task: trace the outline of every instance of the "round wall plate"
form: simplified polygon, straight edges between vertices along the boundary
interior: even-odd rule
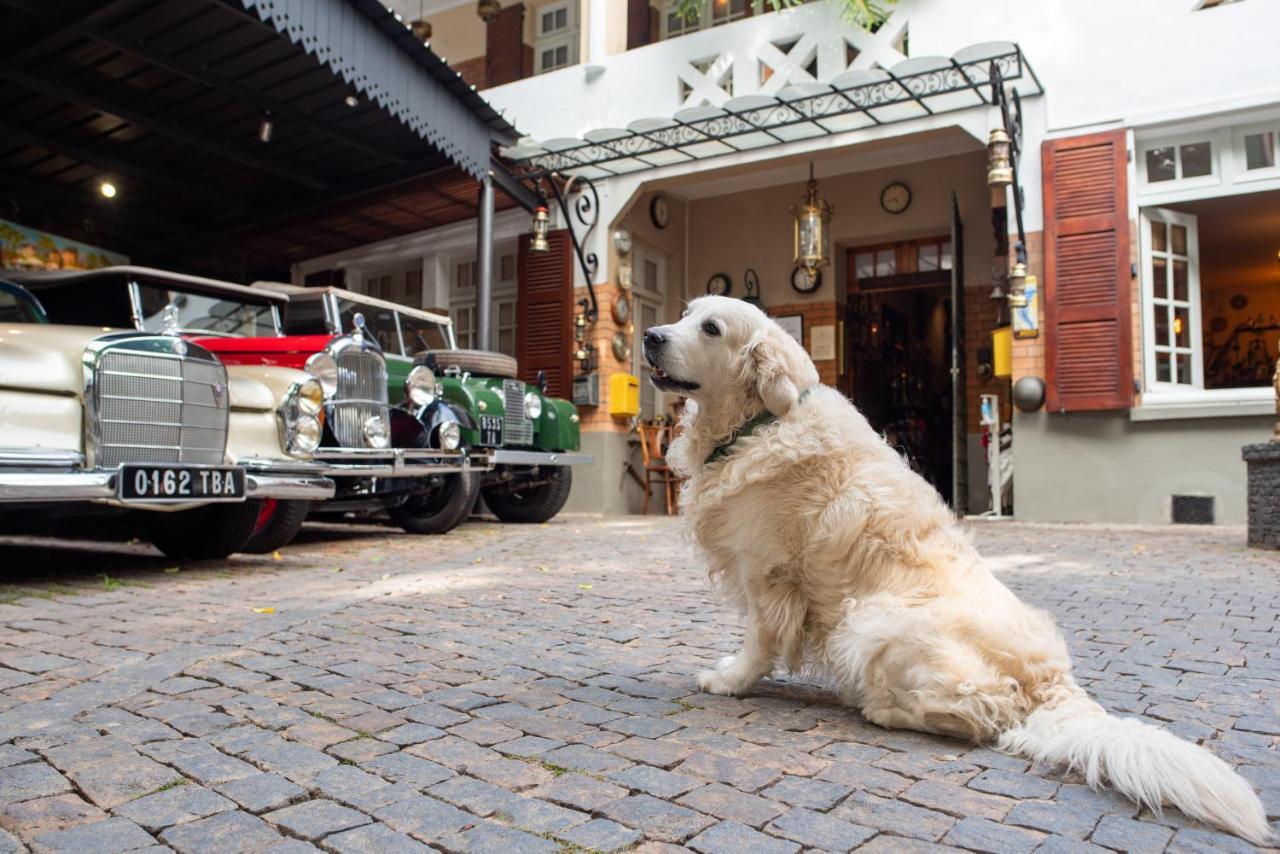
[[[707,295],[728,296],[732,286],[730,277],[725,273],[715,273],[707,280],[706,291]]]
[[[625,362],[630,360],[631,354],[631,345],[630,336],[621,331],[613,332],[611,340],[611,346],[614,357],[619,361]]]
[[[626,293],[619,293],[614,300],[611,311],[614,322],[623,325],[627,324],[630,320],[631,314],[631,306],[629,298]]]

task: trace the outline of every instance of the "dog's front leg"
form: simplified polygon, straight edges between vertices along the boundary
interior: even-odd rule
[[[742,651],[737,655],[727,657],[718,662],[716,669],[701,671],[698,675],[698,685],[702,690],[712,694],[740,696],[748,692],[759,679],[771,672],[777,657],[777,639],[760,618],[756,608],[749,606],[746,623],[746,636]]]

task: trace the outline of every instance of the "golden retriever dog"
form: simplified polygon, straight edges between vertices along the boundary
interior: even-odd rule
[[[1264,810],[1252,787],[1212,753],[1151,725],[1110,715],[1074,682],[1066,644],[1048,613],[1025,605],[992,574],[936,491],[875,433],[858,410],[835,389],[820,385],[817,370],[805,350],[760,310],[740,300],[705,296],[692,302],[680,322],[647,330],[643,348],[655,387],[691,397],[667,459],[686,481],[681,490],[683,514],[714,583],[745,616],[745,640],[740,653],[699,674],[698,685],[712,694],[743,695],[779,664],[819,674],[833,685],[840,698],[878,725],[950,736],[1078,771],[1092,787],[1107,782],[1134,800],[1156,810],[1166,804],[1259,844],[1271,838]]]

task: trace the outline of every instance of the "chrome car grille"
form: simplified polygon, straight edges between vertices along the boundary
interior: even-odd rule
[[[526,391],[525,384],[518,379],[504,379],[503,384],[504,412],[503,431],[504,444],[531,444],[533,440],[533,424],[525,415],[524,399]]]
[[[383,356],[375,351],[359,349],[356,345],[336,349],[334,357],[338,367],[337,390],[327,409],[330,426],[340,446],[351,448],[365,448],[364,425],[372,416],[379,416],[389,425],[389,413],[386,364]]]
[[[224,462],[229,412],[226,369],[207,351],[176,339],[134,339],[100,349],[92,369],[90,429],[93,439],[95,464],[100,467],[113,467],[123,463],[175,463],[220,464]],[[147,341],[153,347],[183,351],[187,355],[140,347]]]

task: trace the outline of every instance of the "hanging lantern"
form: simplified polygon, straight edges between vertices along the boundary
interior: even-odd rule
[[[479,17],[487,24],[492,22],[499,14],[502,8],[501,3],[497,0],[478,0],[476,10]]]
[[[530,244],[530,251],[537,252],[549,252],[548,234],[550,222],[548,208],[540,203],[535,209],[533,223],[533,234]]]
[[[410,28],[416,39],[422,42],[429,41],[433,33],[432,25],[428,20],[420,18],[410,22]]]
[[[1028,302],[1025,291],[1025,283],[1027,272],[1025,262],[1017,261],[1014,265],[1009,275],[1009,284],[1008,303],[1013,308],[1022,308],[1027,306]]]
[[[989,186],[994,189],[999,189],[1007,187],[1013,183],[1013,172],[1011,163],[1010,138],[1004,128],[995,128],[990,131],[988,146],[988,166],[987,181]]]
[[[819,194],[811,163],[810,174],[805,195],[793,209],[795,218],[794,229],[794,245],[795,263],[811,271],[826,265],[830,261],[828,244],[829,230],[833,207]]]

